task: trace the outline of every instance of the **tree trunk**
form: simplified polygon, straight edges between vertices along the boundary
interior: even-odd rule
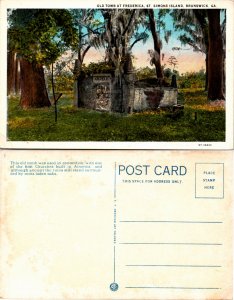
[[[82,107],[81,91],[81,80],[83,79],[82,76],[78,76],[77,81],[77,107]]]
[[[209,25],[209,42],[208,65],[208,99],[211,100],[224,99],[223,88],[223,45],[221,29],[220,24],[220,9],[209,9],[207,10]]]
[[[223,54],[223,92],[225,98],[226,92],[226,54],[224,49]]]
[[[11,94],[15,95],[19,93],[20,87],[20,82],[19,78],[20,74],[19,65],[19,61],[15,52],[11,51],[9,51],[7,55],[7,95],[11,95]]]
[[[44,77],[44,71],[42,66],[34,64],[29,62],[24,59],[21,59],[20,63],[21,73],[20,81],[21,85],[21,94],[20,105],[25,108],[32,107],[41,107],[50,106],[51,104],[49,100]]]
[[[208,64],[209,59],[208,56],[208,52],[206,53],[205,66],[206,66],[205,73],[205,77],[206,75],[205,80],[205,91],[208,91],[208,73],[209,75]]]
[[[205,91],[209,90],[208,89],[208,65],[209,57],[208,59],[209,47],[209,37],[208,26],[207,15],[207,11],[204,10],[194,9],[193,12],[201,28],[203,36],[203,42],[205,46],[205,54],[206,56],[205,61],[205,65],[206,69],[205,70],[206,74],[205,83]]]
[[[156,24],[154,16],[154,12],[153,9],[148,9],[149,23],[150,29],[152,36],[154,44],[154,51],[158,53],[158,55],[159,59],[156,60],[154,64],[155,64],[157,78],[162,79],[163,77],[163,72],[162,70],[160,58],[161,58],[160,53],[161,52],[159,39],[156,30]]]

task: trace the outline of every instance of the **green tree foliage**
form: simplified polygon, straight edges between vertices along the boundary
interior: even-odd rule
[[[173,74],[173,73],[170,68],[166,68],[164,71],[164,75],[168,80]]]
[[[20,60],[21,92],[21,98],[20,102],[21,106],[26,108],[31,106],[34,107],[50,106],[50,102],[48,96],[45,84],[43,66],[51,64],[69,47],[73,48],[77,45],[78,39],[76,31],[74,26],[72,17],[68,10],[48,9],[14,9],[7,12],[9,25],[8,34],[8,51],[16,52]]]
[[[11,11],[9,18],[9,22],[10,26],[8,30],[8,49],[16,51],[21,56],[28,61],[40,64],[47,65],[53,62],[69,47],[73,47],[77,45],[78,39],[77,34],[74,27],[72,18],[68,10],[50,9],[16,9]]]

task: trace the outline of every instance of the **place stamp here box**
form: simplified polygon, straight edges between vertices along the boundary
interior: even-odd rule
[[[224,198],[224,164],[222,163],[196,163],[195,168],[195,197],[198,198],[209,198],[220,199]]]

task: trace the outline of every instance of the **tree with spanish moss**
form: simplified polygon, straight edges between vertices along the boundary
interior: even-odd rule
[[[74,101],[77,101],[76,105],[79,106],[81,105],[80,92],[81,83],[83,75],[83,69],[84,61],[85,57],[90,49],[93,45],[93,41],[104,29],[104,25],[99,16],[97,9],[71,9],[70,12],[72,16],[74,23],[78,36],[78,43],[74,50],[74,54],[76,55],[75,62],[75,66],[73,72],[75,79],[75,90],[77,91],[75,97],[78,98]]]
[[[131,52],[134,45],[140,41],[146,42],[148,35],[146,30],[140,31],[138,30],[143,21],[143,17],[140,13],[140,10],[112,9],[114,10],[100,10],[104,20],[105,29],[101,33],[96,35],[92,40],[93,45],[97,48],[103,47],[105,50],[105,60],[107,64],[113,67],[114,71],[114,83],[116,94],[116,99],[118,99],[115,110],[122,112],[126,111],[128,105],[122,101],[128,101],[123,96],[123,84],[127,84],[127,76],[133,69]]]
[[[209,49],[208,28],[208,23],[207,14],[206,10],[201,10],[198,9],[194,10],[172,10],[171,12],[174,22],[175,29],[182,32],[179,36],[179,39],[182,45],[188,45],[193,48],[194,52],[200,52],[205,54],[205,65],[206,75],[205,90],[209,89],[208,88],[208,53]],[[182,47],[174,48],[176,50],[180,50]]]
[[[155,65],[156,75],[159,80],[162,80],[163,78],[163,72],[161,64],[161,50],[162,44],[159,36],[157,32],[157,26],[156,21],[155,14],[153,9],[148,9],[144,12],[146,12],[146,16],[148,16],[149,24],[148,24],[153,40],[154,47],[154,51],[151,56],[152,56],[151,59],[152,64]]]
[[[220,17],[221,13],[221,9],[208,9],[206,10],[173,10],[171,13],[174,19],[175,28],[179,30],[183,30],[186,32],[180,35],[180,39],[183,44],[187,44],[193,47],[195,51],[199,51],[205,53],[206,59],[206,88],[208,91],[208,100],[225,99],[224,93],[225,85],[224,79],[225,77],[224,63],[225,55],[224,45],[225,39],[225,30],[221,30],[225,27],[226,18],[222,23]]]

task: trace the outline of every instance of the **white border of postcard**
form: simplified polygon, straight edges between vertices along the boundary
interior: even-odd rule
[[[226,45],[226,118],[226,142],[135,142],[72,142],[66,141],[62,142],[32,142],[28,141],[24,142],[11,141],[7,141],[7,100],[6,93],[7,81],[6,77],[7,63],[6,59],[7,39],[7,34],[6,30],[7,26],[6,14],[7,8],[95,8],[102,5],[104,9],[107,4],[142,4],[142,0],[134,0],[131,2],[128,0],[121,0],[117,1],[109,0],[89,0],[85,1],[75,0],[57,1],[53,0],[49,1],[45,0],[36,1],[28,0],[1,0],[0,5],[1,37],[0,41],[1,43],[1,64],[0,73],[1,71],[0,107],[2,112],[0,122],[0,144],[2,148],[35,149],[201,149],[205,149],[209,150],[214,149],[233,149],[233,119],[234,97],[233,93],[234,87],[233,71],[234,69],[233,56],[234,41],[233,37],[234,29],[234,4],[233,0],[214,1],[210,0],[209,1],[193,0],[186,1],[182,0],[175,1],[175,0],[168,1],[148,0],[144,1],[144,5],[151,7],[155,4],[172,5],[173,9],[182,4],[183,4],[185,9],[188,4],[199,5],[210,8],[220,8],[227,9],[227,30],[226,34],[227,38]]]

